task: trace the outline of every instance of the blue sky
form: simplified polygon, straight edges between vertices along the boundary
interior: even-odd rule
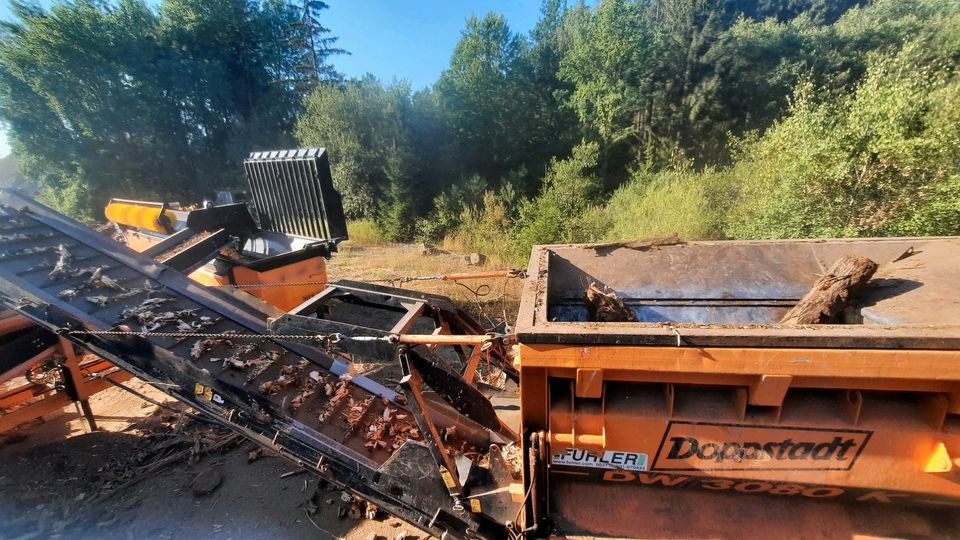
[[[395,77],[409,80],[415,89],[431,85],[447,65],[454,46],[459,37],[465,21],[471,15],[481,16],[490,11],[503,13],[514,32],[528,33],[539,17],[540,0],[491,0],[477,1],[455,0],[326,0],[331,8],[320,13],[320,20],[340,39],[338,45],[353,54],[333,57],[332,61],[337,70],[350,77],[371,73],[387,83]],[[0,129],[0,157],[9,154],[6,134]],[[6,19],[11,16],[7,0],[0,0],[0,18]],[[53,2],[46,0],[40,3],[49,7]]]

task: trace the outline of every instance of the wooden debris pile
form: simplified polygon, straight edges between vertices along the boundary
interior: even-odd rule
[[[182,463],[196,464],[204,455],[224,452],[234,447],[242,441],[242,436],[224,428],[202,424],[187,423],[182,425],[178,414],[163,413],[163,425],[145,432],[146,437],[141,451],[137,453],[135,464],[123,471],[122,475],[114,480],[105,482],[96,495],[89,500],[90,506],[111,497],[116,493],[137,483],[171,466]]]
[[[384,400],[384,411],[367,429],[365,447],[371,452],[379,448],[391,452],[400,448],[407,439],[420,440],[420,432],[409,413],[397,407],[388,401]]]

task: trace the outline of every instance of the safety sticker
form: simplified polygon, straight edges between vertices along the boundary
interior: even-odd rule
[[[201,396],[206,400],[222,405],[225,403],[224,399],[220,395],[215,393],[212,387],[208,387],[196,382],[194,390],[194,395]]]
[[[604,451],[602,455],[598,455],[592,452],[581,449],[568,448],[561,452],[552,454],[552,464],[557,465],[635,471],[648,471],[648,455],[644,453],[616,451]]]
[[[448,489],[454,489],[457,485],[453,478],[453,477],[446,467],[440,465],[439,470],[440,474],[445,484]]]

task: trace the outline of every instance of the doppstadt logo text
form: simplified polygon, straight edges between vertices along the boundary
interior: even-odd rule
[[[859,430],[831,430],[823,429],[684,422],[671,422],[666,431],[655,460],[654,470],[850,470],[870,439],[870,432]]]

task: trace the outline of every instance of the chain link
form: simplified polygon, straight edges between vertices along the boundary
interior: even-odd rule
[[[352,337],[337,333],[324,335],[312,334],[247,334],[226,332],[221,333],[183,332],[143,332],[112,330],[65,330],[64,333],[70,335],[134,336],[145,337],[188,338],[217,339],[297,339],[323,341],[330,344],[334,344],[344,341],[366,342],[379,341],[394,343],[398,340],[395,336],[356,336]]]
[[[298,282],[276,282],[260,283],[238,284],[232,284],[231,286],[238,289],[247,288],[261,288],[283,286],[297,286],[320,285],[327,285],[327,281],[302,281]]]
[[[225,332],[221,333],[185,332],[142,332],[115,330],[83,330],[61,329],[60,335],[123,336],[181,338],[220,339],[226,340],[233,339],[258,339],[262,340],[275,339],[306,340],[321,341],[329,345],[333,345],[344,341],[400,343],[400,336],[394,334],[383,336],[350,336],[340,333],[324,334],[249,334]],[[489,348],[489,343],[508,338],[509,334],[495,333],[486,333],[487,340],[485,346]]]

